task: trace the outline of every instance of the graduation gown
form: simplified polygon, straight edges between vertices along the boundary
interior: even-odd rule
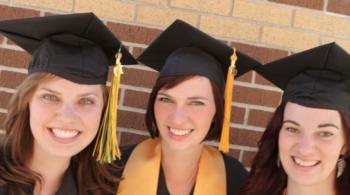
[[[226,189],[227,195],[238,195],[239,189],[239,187],[241,183],[245,178],[248,174],[248,173],[241,163],[232,157],[225,154],[221,153],[222,156],[224,161],[226,174]],[[157,195],[170,195],[170,194],[167,188],[164,173],[161,165],[160,167],[158,180]],[[133,146],[126,147],[122,147],[122,163],[125,164],[127,163],[129,158],[131,154],[134,150],[136,146],[137,145],[133,145]],[[192,193],[190,194],[193,194],[195,185],[194,187],[193,185]],[[120,173],[121,177],[122,173]]]
[[[74,178],[73,169],[70,167],[66,172],[61,185],[57,192],[56,191],[55,195],[78,195],[78,193],[76,183]],[[8,195],[7,189],[6,186],[0,186],[0,195]],[[33,193],[33,189],[28,188],[27,193],[28,195],[32,195]]]

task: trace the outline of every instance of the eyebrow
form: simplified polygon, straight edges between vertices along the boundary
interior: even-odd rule
[[[205,97],[201,96],[194,96],[187,98],[190,100],[204,100],[208,101],[209,99]],[[172,96],[168,94],[162,92],[158,92],[157,96],[158,95],[162,95],[167,97],[172,98]]]
[[[43,87],[38,90],[41,90],[45,91],[56,94],[60,94],[60,93],[51,89],[50,89]]]
[[[341,129],[339,127],[331,123],[324,123],[326,124],[321,124],[317,126],[320,128],[329,127],[333,127],[337,129]],[[290,120],[286,120],[282,122],[285,123],[291,123],[297,126],[300,126],[300,124],[294,121]]]
[[[324,123],[326,124],[321,124],[317,126],[320,128],[329,127],[333,127],[337,129],[340,129],[338,126],[331,123]]]
[[[300,126],[300,124],[292,120],[285,120],[284,119],[283,124],[286,123],[291,123],[297,126]]]
[[[78,94],[79,97],[82,97],[91,95],[98,96],[97,93],[93,92],[88,92],[84,93]],[[60,93],[54,90],[43,87],[43,88],[38,89],[41,90],[47,91],[51,93],[59,95]]]

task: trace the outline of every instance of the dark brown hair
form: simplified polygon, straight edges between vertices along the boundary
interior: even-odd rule
[[[42,179],[40,175],[26,167],[25,164],[33,153],[33,137],[31,133],[29,122],[29,102],[33,94],[40,82],[47,78],[53,78],[53,75],[46,73],[33,73],[26,78],[18,88],[16,92],[12,97],[9,103],[7,116],[4,123],[5,134],[0,149],[1,158],[0,159],[0,186],[5,186],[10,194],[14,194],[18,195],[25,194],[29,190],[34,188],[36,182],[42,183]],[[93,148],[95,144],[96,138],[83,150],[76,155],[72,157],[71,164],[74,171],[74,175],[77,182],[78,193],[82,195],[90,193],[100,195],[108,193],[114,194],[116,190],[116,186],[119,179],[112,175],[112,171],[116,172],[120,169],[115,165],[102,165],[96,162],[92,155]],[[103,86],[104,105],[108,97],[108,93],[107,88]]]
[[[155,118],[154,111],[154,105],[159,89],[170,89],[176,86],[185,81],[198,75],[184,75],[182,76],[176,76],[162,77],[158,78],[152,91],[150,95],[147,109],[146,113],[145,118],[146,125],[150,134],[152,138],[158,137],[159,133]],[[206,140],[215,139],[219,137],[221,133],[222,128],[223,118],[224,103],[223,92],[219,88],[214,82],[210,80],[213,95],[216,108],[216,112],[211,126],[209,131],[205,139]]]
[[[279,133],[283,123],[283,116],[286,103],[282,103],[276,110],[258,144],[259,150],[253,161],[250,175],[241,186],[240,195],[253,195],[257,194],[262,195],[280,195],[287,184],[287,176],[281,165],[280,167],[277,166],[278,150],[278,145]],[[350,118],[346,113],[339,112],[343,126],[347,151],[343,158],[346,162],[346,166],[342,175],[336,179],[336,195],[346,195],[350,194],[350,190],[349,186],[350,180],[350,150],[349,152],[350,144]]]

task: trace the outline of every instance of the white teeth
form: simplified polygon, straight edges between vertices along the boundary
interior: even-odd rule
[[[182,129],[178,129],[170,128],[170,131],[174,134],[180,136],[182,136],[190,133],[191,131],[189,128],[188,130]]]
[[[54,134],[56,136],[60,138],[71,138],[77,135],[78,133],[78,131],[74,130],[65,130],[54,128],[53,127],[52,131]]]
[[[319,162],[317,161],[305,161],[298,158],[294,157],[294,162],[299,165],[302,166],[306,167],[310,167],[315,165]]]

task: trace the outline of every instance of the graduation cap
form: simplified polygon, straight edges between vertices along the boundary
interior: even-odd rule
[[[345,50],[335,43],[335,42],[323,45],[274,61],[256,69],[256,71],[284,91],[282,102],[290,101],[299,104],[310,107],[329,109],[341,111],[350,115],[350,56]]]
[[[108,162],[115,159],[120,153],[117,147],[116,134],[116,116],[119,80],[122,72],[121,68],[121,64],[138,64],[132,56],[108,28],[92,13],[81,13],[77,14],[73,14],[30,18],[0,21],[0,32],[33,56],[28,66],[28,70],[29,74],[37,72],[44,72],[52,74],[79,84],[105,84],[108,76],[109,65],[117,65],[115,69],[109,98],[104,118],[98,134],[97,144],[94,153],[99,161]]]
[[[144,52],[140,56],[138,60],[144,64],[160,72],[159,77],[163,77],[185,75],[198,75],[206,77],[210,80],[215,82],[222,92],[225,92],[225,105],[224,122],[219,149],[227,153],[229,146],[228,136],[230,119],[232,95],[234,75],[237,77],[260,65],[260,63],[248,56],[231,48],[219,41],[181,20],[177,20],[163,31],[156,40],[154,40]]]

